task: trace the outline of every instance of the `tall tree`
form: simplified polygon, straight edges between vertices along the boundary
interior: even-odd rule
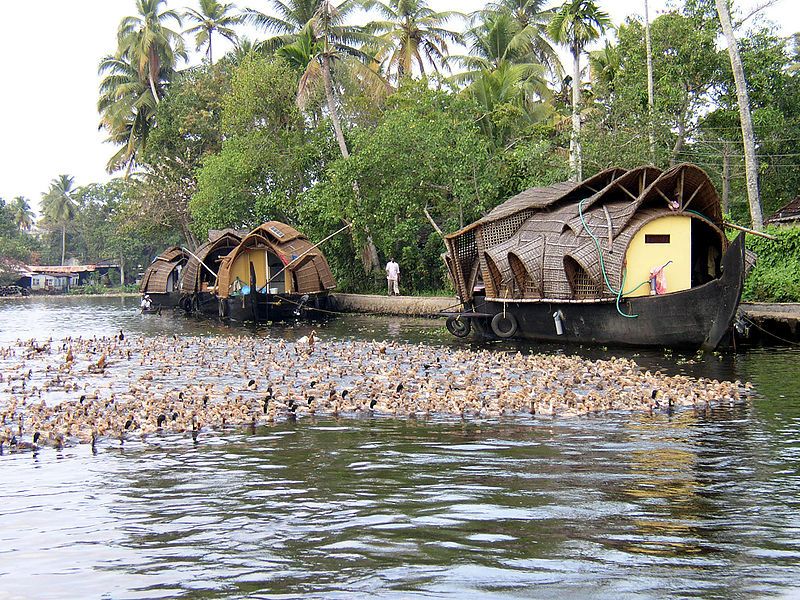
[[[572,131],[570,143],[570,164],[574,181],[579,181],[583,178],[580,132],[581,125],[580,116],[580,85],[581,75],[580,58],[587,44],[599,38],[611,24],[609,16],[597,6],[593,0],[567,0],[563,6],[556,12],[551,21],[548,30],[553,40],[568,47],[573,59],[572,90]]]
[[[644,0],[645,47],[646,51],[647,79],[648,101],[648,136],[650,155],[650,163],[655,164],[654,97],[653,65],[650,29],[649,11],[648,0]]]
[[[169,9],[160,10],[167,0],[136,0],[138,15],[125,17],[121,20],[118,31],[118,58],[126,58],[137,68],[141,78],[147,81],[157,105],[163,93],[161,86],[164,76],[172,73],[180,60],[187,58],[182,35],[166,26],[170,21],[174,21],[177,25],[181,26],[181,18],[177,11]]]
[[[748,199],[753,227],[759,230],[763,228],[763,221],[758,180],[758,167],[755,150],[755,137],[751,118],[750,103],[743,66],[731,20],[728,0],[715,0],[718,14],[726,40],[736,88],[743,140]]]
[[[366,28],[378,36],[378,48],[377,57],[388,73],[394,73],[398,82],[402,77],[411,75],[413,66],[416,65],[421,74],[425,74],[427,63],[435,71],[448,70],[448,42],[461,43],[461,35],[444,27],[450,19],[464,15],[455,11],[437,12],[431,9],[426,0],[389,0],[385,2],[374,0],[367,5],[376,9],[384,19],[371,22]]]
[[[307,92],[320,83],[323,87],[326,104],[340,151],[345,158],[350,155],[344,136],[334,91],[333,74],[333,65],[347,56],[353,57],[368,63],[372,57],[355,46],[373,40],[372,36],[360,28],[346,23],[347,16],[361,6],[357,0],[345,0],[338,5],[330,0],[271,0],[271,5],[280,16],[276,17],[249,9],[244,12],[247,21],[278,34],[262,43],[260,48],[273,51],[285,46],[302,44],[308,52],[309,61],[300,80],[297,99],[301,102],[309,96]]]
[[[142,78],[138,70],[126,57],[106,56],[101,60],[98,71],[102,78],[99,89],[100,93],[97,106],[101,117],[100,126],[108,132],[107,141],[121,147],[109,160],[106,167],[109,173],[122,168],[130,169],[140,151],[145,145],[150,132],[155,125],[156,100],[146,79]]]
[[[51,181],[49,189],[42,196],[42,210],[48,222],[57,227],[61,227],[62,237],[61,265],[65,264],[66,238],[66,227],[75,216],[76,204],[72,196],[75,192],[74,185],[74,177],[63,173]]]
[[[352,69],[358,69],[360,78],[368,82],[377,78],[377,74],[365,64],[372,62],[372,57],[356,45],[364,46],[375,38],[362,28],[346,24],[347,16],[362,5],[361,0],[345,0],[338,5],[329,0],[270,0],[279,17],[275,17],[250,10],[246,12],[246,20],[278,33],[275,37],[267,40],[260,47],[276,49],[292,45],[298,54],[308,52],[309,61],[300,79],[298,90],[298,102],[302,105],[311,90],[321,85],[337,143],[344,159],[348,158],[350,154],[344,135],[334,90],[333,68],[336,63],[346,63]],[[363,257],[365,268],[369,273],[379,267],[377,250],[368,232]]]
[[[238,37],[233,27],[241,23],[242,17],[234,13],[236,5],[229,3],[221,3],[216,0],[200,0],[200,10],[187,8],[184,15],[193,26],[186,29],[184,33],[195,36],[196,49],[200,50],[203,46],[207,46],[206,53],[209,63],[213,65],[212,42],[212,37],[215,33],[227,39],[232,43],[236,44]]]
[[[20,231],[25,231],[30,230],[33,225],[33,220],[34,214],[30,207],[27,199],[22,196],[16,196],[10,206],[13,216],[14,223]]]

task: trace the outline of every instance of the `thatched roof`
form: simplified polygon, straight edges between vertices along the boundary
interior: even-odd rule
[[[800,221],[800,196],[799,195],[780,209],[764,220],[765,224],[779,224],[792,223]]]
[[[228,297],[231,281],[231,267],[239,255],[251,249],[265,248],[279,257],[288,271],[294,275],[297,293],[314,293],[333,289],[336,284],[324,255],[302,234],[291,226],[275,221],[269,221],[256,228],[244,237],[239,245],[222,260],[218,275],[218,296]]]
[[[719,237],[722,247],[727,243],[721,230],[722,216],[718,195],[706,174],[694,165],[682,164],[666,172],[647,166],[631,170],[609,169],[579,184],[563,183],[545,188],[534,188],[511,198],[480,220],[447,237],[449,256],[448,262],[461,299],[471,298],[474,284],[480,273],[485,284],[487,297],[572,299],[609,297],[610,293],[605,285],[601,262],[610,281],[617,287],[622,278],[626,250],[634,235],[649,221],[673,214],[683,214],[702,221]]]
[[[216,274],[218,267],[217,261],[208,260],[211,255],[224,256],[241,242],[241,236],[235,229],[226,229],[222,230],[215,230],[213,239],[200,246],[189,259],[181,275],[180,286],[180,292],[190,294],[201,291],[201,282],[207,277],[201,273],[205,271],[210,278],[210,273],[201,265],[200,260],[212,271]]]
[[[140,284],[140,291],[143,293],[167,293],[169,277],[178,266],[186,264],[190,256],[179,246],[174,246],[161,253],[145,271]]]

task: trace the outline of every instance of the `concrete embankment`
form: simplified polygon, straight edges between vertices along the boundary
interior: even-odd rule
[[[453,310],[459,305],[459,301],[454,297],[426,296],[392,296],[333,293],[330,298],[330,306],[332,310],[344,312],[417,316],[431,316],[438,312],[448,309]]]
[[[747,321],[753,325],[748,333],[748,339],[769,344],[782,341],[791,342],[800,341],[800,303],[742,303],[740,306]]]

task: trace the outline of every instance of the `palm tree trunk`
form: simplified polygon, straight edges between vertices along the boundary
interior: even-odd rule
[[[62,267],[65,263],[65,232],[66,228],[65,224],[62,224],[62,246],[61,265]]]
[[[573,69],[572,92],[572,131],[570,143],[570,168],[573,181],[582,181],[582,160],[580,140],[580,127],[581,127],[579,110],[580,106],[580,54],[578,50],[573,49]]]
[[[654,89],[653,72],[652,51],[648,7],[648,0],[644,0],[645,20],[645,36],[647,75],[648,103],[648,134],[650,158],[650,163],[655,165],[655,143],[654,120]]]
[[[342,155],[345,159],[349,158],[349,151],[346,144],[336,108],[330,70],[330,58],[326,53],[322,53],[322,73],[326,98],[327,103],[336,138]],[[362,250],[362,262],[367,273],[372,272],[380,267],[378,251],[370,234],[369,229],[365,226],[366,241]],[[360,196],[360,190],[356,182],[352,187],[357,198]]]
[[[157,105],[161,102],[160,101],[155,84],[155,79],[158,75],[159,68],[158,67],[158,58],[155,53],[154,49],[151,48],[148,64],[148,79],[151,91]]]
[[[723,214],[728,214],[730,209],[729,205],[731,173],[730,169],[731,149],[729,144],[726,141],[723,148],[723,163],[722,186],[722,208]]]
[[[211,32],[209,32],[208,45],[208,52],[209,64],[213,66],[212,45]]]
[[[752,124],[749,97],[742,63],[732,25],[727,0],[715,0],[718,14],[727,43],[729,56],[735,80],[744,147],[745,163],[748,198],[753,229],[763,230],[763,220],[758,183],[758,168],[755,151],[755,138]]]
[[[338,143],[341,153],[344,158],[349,158],[349,152],[344,137],[334,99],[330,68],[330,59],[327,53],[322,53],[322,73],[326,99],[336,139]]]

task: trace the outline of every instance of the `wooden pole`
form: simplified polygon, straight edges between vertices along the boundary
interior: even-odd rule
[[[761,237],[772,240],[777,240],[778,238],[776,236],[741,226],[731,223],[725,222],[722,224],[726,227],[730,228]]]

